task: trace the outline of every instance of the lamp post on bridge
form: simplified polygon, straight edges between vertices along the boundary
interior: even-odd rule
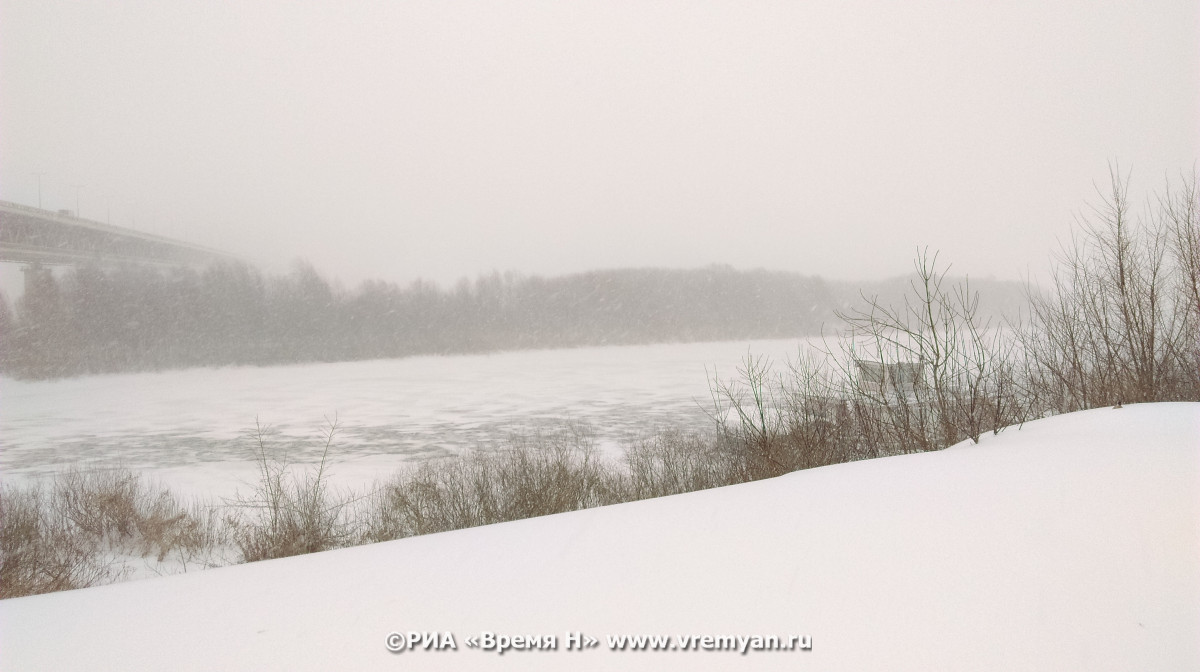
[[[77,184],[71,186],[75,187],[76,193],[76,209],[74,215],[77,218],[82,218],[80,204],[80,191],[82,187],[87,186],[83,184]]]
[[[41,209],[42,207],[42,182],[41,178],[45,174],[41,172],[34,172],[33,175],[37,177],[38,199],[38,208]]]

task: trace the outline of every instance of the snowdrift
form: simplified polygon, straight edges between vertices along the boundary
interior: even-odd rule
[[[1031,670],[1200,669],[1200,404],[1176,403],[1095,410],[1042,420],[945,451],[832,466],[756,483],[294,558],[0,602],[0,670],[594,669]],[[662,637],[666,650],[612,649],[609,637]],[[388,652],[385,639],[393,632],[431,634],[400,653]],[[756,635],[768,646],[773,636],[811,644],[811,649],[753,650]],[[469,644],[489,642],[532,635],[504,653]],[[577,633],[584,648],[568,650],[568,633]]]

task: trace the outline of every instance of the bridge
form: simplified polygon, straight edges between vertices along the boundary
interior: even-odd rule
[[[124,263],[198,267],[221,261],[239,261],[236,257],[217,250],[139,231],[110,225],[73,216],[69,211],[55,212],[0,200],[0,262],[20,263],[34,265],[78,265],[88,263],[107,265]]]

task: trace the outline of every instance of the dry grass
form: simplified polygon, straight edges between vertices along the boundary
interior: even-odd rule
[[[44,489],[36,487],[20,491],[6,486],[0,490],[0,599],[78,588],[109,582],[119,577],[103,558],[95,541],[75,533],[56,513]]]
[[[186,570],[189,564],[207,566],[218,564],[217,551],[223,540],[222,530],[210,508],[197,504],[185,506],[166,489],[147,483],[137,474],[125,469],[98,471],[69,470],[48,481],[21,489],[5,486],[0,489],[0,597],[12,597],[84,587],[119,580],[129,574],[128,558],[150,559],[160,564],[169,559]]]

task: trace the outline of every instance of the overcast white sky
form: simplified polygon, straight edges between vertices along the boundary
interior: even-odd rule
[[[298,256],[350,284],[369,276],[402,281],[422,277],[445,282],[494,269],[546,274],[629,266],[694,267],[717,262],[866,280],[907,272],[917,245],[937,247],[959,272],[1016,279],[1041,267],[1116,160],[1132,172],[1138,194],[1194,167],[1200,136],[1200,13],[1196,0],[979,2],[950,1],[630,2],[376,2],[0,0],[0,198],[36,206],[40,173],[44,208],[80,208],[87,217],[223,248],[279,269]]]

